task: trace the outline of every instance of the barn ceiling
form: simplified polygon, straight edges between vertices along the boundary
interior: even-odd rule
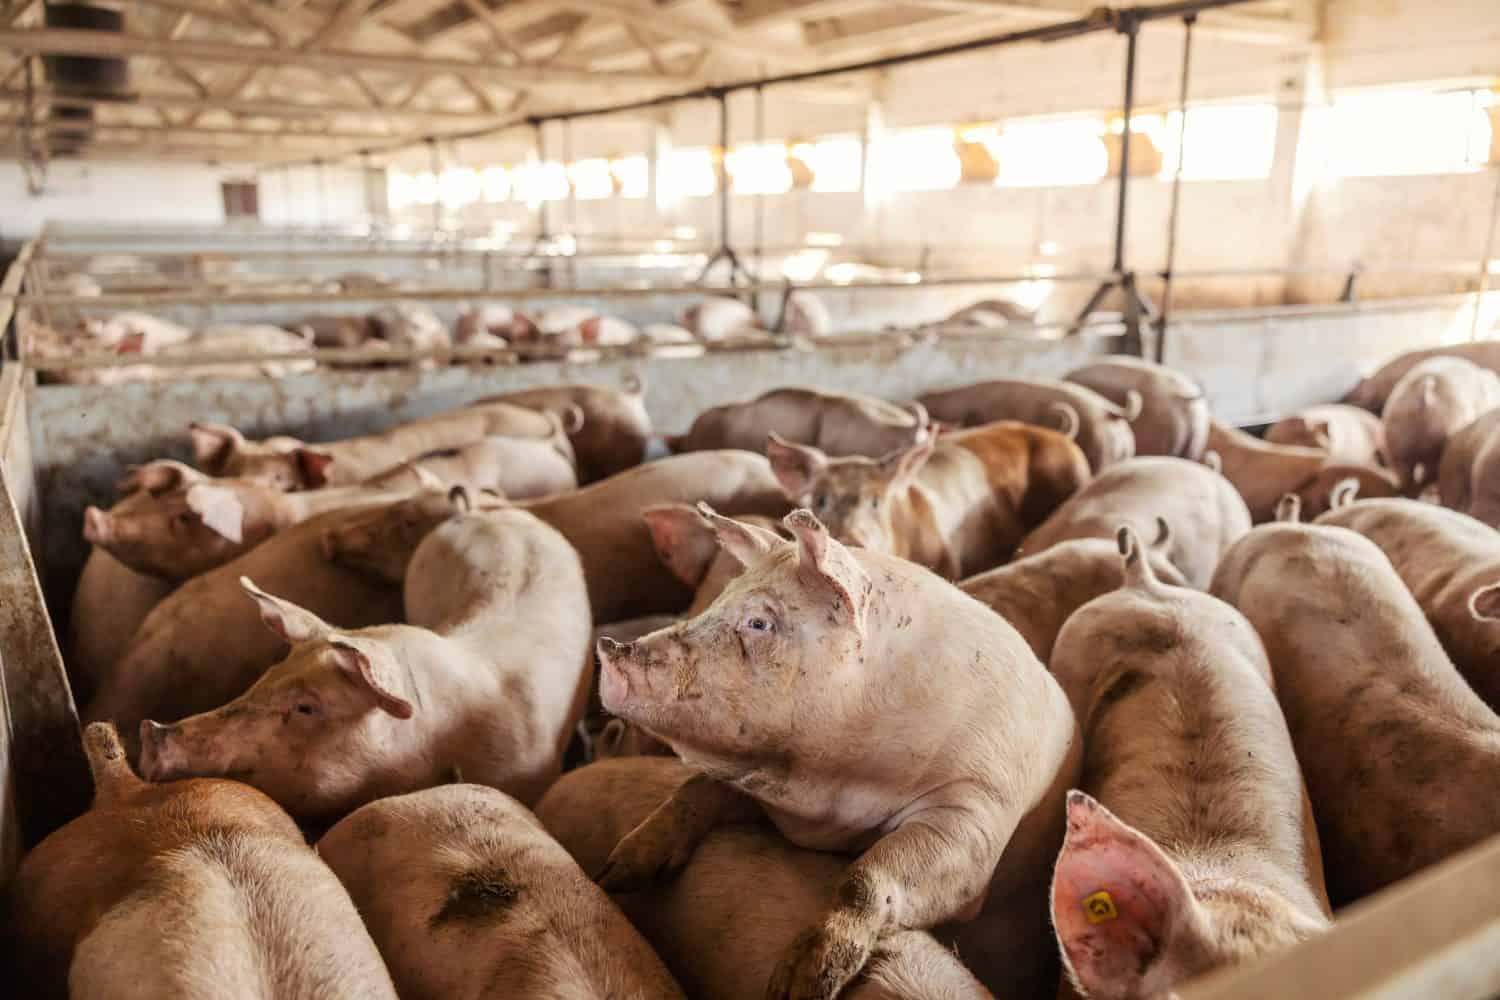
[[[82,29],[40,0],[0,0],[0,154],[267,162],[336,159],[446,135],[498,128],[551,112],[604,105],[788,71],[825,67],[1083,17],[1096,5],[1088,0],[543,0],[158,0],[95,4],[124,13],[119,30]],[[1313,37],[1315,0],[1266,0],[1204,15],[1200,27],[1253,41],[1283,42]],[[103,83],[57,69],[61,56],[102,59]]]

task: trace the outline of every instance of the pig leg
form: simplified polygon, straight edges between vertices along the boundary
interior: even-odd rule
[[[675,875],[685,866],[700,843],[716,826],[729,823],[753,822],[765,817],[756,801],[734,787],[698,773],[690,778],[617,844],[595,880],[607,892],[626,892],[645,888],[657,881]]]
[[[798,936],[773,973],[766,992],[767,1000],[832,1000],[862,970],[884,935],[905,929],[926,929],[947,921],[977,914],[1015,823],[955,806],[937,806],[908,816],[898,828],[878,841],[849,867],[836,888],[834,905],[821,922]]]

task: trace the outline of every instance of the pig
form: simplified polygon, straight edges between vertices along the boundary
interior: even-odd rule
[[[482,402],[500,402],[551,412],[567,420],[575,407],[582,415],[582,421],[568,434],[577,459],[580,482],[589,484],[638,465],[645,459],[648,444],[653,435],[652,424],[644,406],[645,384],[638,376],[628,375],[621,390],[592,385],[563,385],[519,391],[489,398]]]
[[[454,784],[383,799],[361,807],[320,837],[316,850],[347,888],[385,958],[403,1000],[509,1000],[514,997],[561,997],[604,1000],[681,1000],[683,993],[647,942],[527,809],[497,790],[473,784]]]
[[[194,338],[194,332],[189,328],[149,314],[128,311],[114,314],[105,319],[85,318],[78,323],[78,334],[94,348],[118,347],[128,342],[134,342],[133,352],[151,354],[170,346],[186,343]]]
[[[752,308],[739,300],[715,295],[689,308],[683,316],[681,325],[701,341],[709,342],[729,339],[760,331],[760,321]]]
[[[928,414],[919,403],[903,408],[874,397],[801,388],[782,388],[765,393],[751,400],[713,407],[699,414],[687,434],[666,437],[666,445],[675,453],[719,449],[763,450],[772,432],[789,441],[815,446],[831,456],[861,455],[878,456],[912,445],[927,434]]]
[[[814,294],[799,290],[791,293],[786,299],[784,315],[782,319],[782,332],[792,335],[814,337],[830,336],[833,332],[833,322],[826,304]]]
[[[630,757],[657,756],[675,756],[669,746],[651,736],[643,729],[616,718],[608,720],[599,734],[594,745],[593,760],[606,760]]]
[[[1490,371],[1500,373],[1500,341],[1483,341],[1449,345],[1403,353],[1384,365],[1371,375],[1363,379],[1341,402],[1363,408],[1377,414],[1381,413],[1391,393],[1399,382],[1414,367],[1435,357],[1454,357],[1461,358]]]
[[[313,344],[308,336],[268,324],[227,324],[203,328],[189,341],[167,346],[153,353],[157,358],[197,355],[259,355],[296,354],[309,350]],[[288,359],[247,364],[232,362],[213,362],[192,366],[188,371],[195,376],[240,377],[257,374],[267,377],[279,377],[313,371],[317,365],[312,359]]]
[[[1303,518],[1310,521],[1333,507],[1341,491],[1357,493],[1360,497],[1377,498],[1399,496],[1401,492],[1399,484],[1393,475],[1384,469],[1363,465],[1345,465],[1331,464],[1324,466],[1310,479],[1298,486],[1293,494],[1298,498]]]
[[[85,730],[83,740],[95,787],[91,809],[42,841],[25,858],[11,885],[7,934],[21,979],[12,985],[27,997],[126,1000],[166,997],[206,1000],[227,997],[273,1000],[396,1000],[394,985],[351,900],[334,875],[305,842],[295,823],[266,796],[236,781],[196,780],[157,785],[143,782],[131,770],[114,729],[97,722]]]
[[[1079,445],[1095,474],[1136,454],[1131,422],[1141,413],[1142,397],[1132,389],[1129,406],[1122,408],[1084,386],[1058,380],[1038,378],[997,379],[921,396],[919,400],[934,419],[965,428],[1001,420],[1017,420],[1062,431]]]
[[[1500,375],[1459,358],[1435,357],[1412,367],[1393,389],[1381,413],[1391,467],[1408,495],[1415,496],[1437,479],[1441,456],[1448,439],[1490,409],[1500,406]]]
[[[1439,464],[1437,477],[1439,498],[1443,506],[1469,514],[1492,527],[1500,527],[1500,434],[1500,407],[1486,412],[1451,436],[1444,448]]]
[[[1130,421],[1135,442],[1135,454],[1172,456],[1198,461],[1207,447],[1210,411],[1203,389],[1189,377],[1164,366],[1130,356],[1112,355],[1094,361],[1067,374],[1065,380],[1087,387],[1127,411],[1133,405],[1131,393],[1136,393],[1140,401],[1136,417]]]
[[[1231,607],[1208,594],[1159,582],[1132,527],[1118,532],[1125,579],[1121,588],[1090,601],[1069,618],[1058,637],[1050,665],[1082,724],[1085,753],[1081,789],[1068,796],[1068,832],[1052,878],[1052,917],[1070,980],[1082,995],[1097,1000],[1167,996],[1176,985],[1219,967],[1244,962],[1317,934],[1330,923],[1318,839],[1290,734],[1273,691],[1267,655],[1252,625]]]
[[[452,346],[452,337],[446,325],[428,307],[407,303],[395,303],[381,308],[368,318],[372,334],[398,350],[440,354]],[[440,358],[430,357],[423,362],[429,366],[436,364]]]
[[[693,590],[658,559],[642,509],[666,503],[708,502],[717,508],[743,514],[783,515],[789,507],[765,457],[747,452],[728,450],[675,456],[651,462],[575,492],[528,502],[520,505],[564,534],[582,558],[596,624],[651,614],[681,612],[693,599]],[[386,580],[399,579],[408,558],[425,533],[448,514],[441,492],[372,512],[329,531],[323,545],[327,557],[337,563]]]
[[[305,318],[298,326],[317,348],[357,349],[375,336],[375,327],[371,317],[362,315],[313,315]]]
[[[1081,538],[1113,538],[1121,525],[1129,525],[1140,535],[1153,540],[1153,547],[1164,546],[1166,555],[1190,587],[1206,588],[1222,552],[1252,526],[1248,509],[1228,481],[1203,465],[1169,457],[1149,457],[1130,460],[1105,470],[1023,540],[1017,555],[1034,556],[1061,542]]]
[[[1015,628],[1043,664],[1049,664],[1057,635],[1073,612],[1095,598],[1118,588],[1125,577],[1115,542],[1100,538],[1082,538],[1058,543],[1038,553],[959,582],[960,589],[996,612]],[[1144,550],[1156,578],[1171,586],[1186,586],[1183,577],[1167,558],[1166,545],[1171,531],[1158,529],[1159,543]]]
[[[909,559],[952,580],[994,567],[1009,558],[1022,538],[1090,480],[1091,474],[1082,450],[1060,433],[1015,421],[1003,421],[926,439],[878,459],[854,456],[832,459],[817,448],[793,443],[771,434],[767,456],[791,503],[812,509],[837,540]]]
[[[662,504],[644,508],[641,512],[651,536],[652,543],[662,563],[683,583],[695,591],[692,601],[681,617],[696,617],[709,607],[728,584],[743,571],[743,565],[719,544],[713,521],[703,509],[685,504]],[[754,515],[741,515],[736,519],[774,534],[779,533],[788,538],[778,520]],[[611,634],[618,642],[629,642],[646,632],[627,638]]]
[[[315,516],[353,506],[395,501],[411,491],[363,487],[335,487],[288,494],[258,481],[246,479],[214,479],[174,462],[156,462],[134,468],[132,475],[149,480],[149,485],[129,495],[131,500],[106,513],[91,505],[84,510],[84,540],[106,551],[129,568],[176,584],[236,559],[277,532]]]
[[[943,326],[969,326],[995,329],[1004,328],[1012,323],[1029,324],[1034,322],[1035,318],[1033,313],[1012,302],[1001,299],[991,299],[976,302],[957,310],[940,322]]]
[[[577,489],[578,483],[577,470],[552,441],[531,438],[489,437],[453,450],[436,452],[400,465],[364,481],[363,487],[390,490],[413,490],[461,484],[516,500],[544,497]]]
[[[462,311],[455,326],[454,337],[455,343],[462,345],[474,343],[501,346],[510,338],[517,313],[511,307],[494,304],[486,304],[478,307],[468,307]]]
[[[1347,503],[1318,517],[1317,523],[1354,530],[1379,546],[1415,599],[1459,673],[1490,708],[1500,712],[1500,533],[1467,515],[1432,505],[1404,499],[1379,499]]]
[[[1318,449],[1268,443],[1214,418],[1211,422],[1207,450],[1218,458],[1220,473],[1232,483],[1246,503],[1254,523],[1262,523],[1273,519],[1276,504],[1283,494],[1297,491],[1303,484],[1317,477],[1329,460],[1326,452]]]
[[[214,708],[239,695],[282,655],[284,643],[262,626],[255,604],[244,596],[238,582],[242,575],[258,579],[277,593],[341,627],[354,628],[401,620],[400,592],[384,582],[326,563],[320,546],[323,532],[363,513],[365,508],[353,507],[321,515],[272,536],[266,543],[179,586],[151,610],[85,707],[85,719],[116,722],[132,749],[141,720],[148,717],[173,720]]]
[[[697,773],[615,846],[598,881],[612,892],[641,887],[681,869],[705,835],[719,823],[764,815],[795,845],[812,850],[863,852],[842,874],[822,916],[790,945],[767,986],[767,997],[833,997],[863,969],[877,948],[898,929],[922,929],[977,914],[983,927],[960,930],[960,947],[982,979],[997,972],[1035,988],[1053,972],[1045,945],[1045,868],[1059,844],[1062,797],[1075,778],[1081,751],[1072,714],[1060,689],[1012,626],[935,575],[900,558],[842,545],[808,511],[799,508],[784,519],[795,543],[715,514],[720,541],[746,568],[702,615],[624,646],[606,639],[599,646],[603,707],[667,743]],[[879,727],[872,725],[871,706],[878,702]]]
[[[685,328],[674,324],[660,323],[647,324],[641,328],[642,337],[651,345],[656,346],[686,344],[692,344],[696,342],[694,334]]]
[[[1500,800],[1491,791],[1500,760],[1500,720],[1462,680],[1416,602],[1384,554],[1367,538],[1341,527],[1276,522],[1255,528],[1224,555],[1210,592],[1236,607],[1255,627],[1266,647],[1277,691],[1303,769],[1323,847],[1329,894],[1335,906],[1343,906],[1500,832]]]
[[[766,980],[803,927],[816,920],[838,887],[846,862],[836,855],[797,848],[772,830],[747,824],[721,826],[708,834],[673,882],[615,898],[631,921],[654,946],[692,996],[725,1000],[763,1000]],[[536,807],[537,817],[586,872],[601,868],[615,845],[692,777],[693,771],[677,760],[656,757],[605,761],[565,774]],[[860,979],[839,995],[845,1000],[989,1000],[990,995],[954,955],[926,932],[896,929],[885,938]]]
[[[170,581],[131,569],[100,546],[92,546],[76,584],[69,612],[68,651],[69,678],[74,699],[81,705],[91,698],[152,609],[172,591],[174,584]],[[130,505],[129,498],[112,508],[112,512],[121,512]]]
[[[147,780],[168,781],[187,776],[233,775],[263,790],[303,823],[328,823],[377,798],[429,788],[455,772],[530,804],[560,773],[564,753],[585,707],[591,678],[586,671],[591,622],[581,564],[563,536],[523,510],[475,510],[463,486],[453,489],[454,516],[431,530],[409,559],[404,588],[405,624],[340,630],[303,608],[241,580],[267,628],[292,648],[288,657],[268,670],[237,699],[169,725],[141,722],[140,769]]]
[[[509,403],[492,402],[474,405],[400,425],[383,432],[324,444],[309,444],[290,437],[275,437],[262,442],[249,442],[236,428],[212,423],[194,423],[189,428],[196,464],[211,476],[260,479],[288,491],[358,483],[401,464],[437,452],[453,450],[494,436],[536,439],[547,441],[572,464],[576,460],[565,433],[582,423],[582,411],[571,411],[567,420]]]
[[[1344,404],[1328,404],[1305,408],[1277,422],[1266,431],[1265,438],[1268,443],[1311,448],[1323,451],[1328,462],[1379,467],[1386,465],[1384,427],[1379,417],[1362,408]]]

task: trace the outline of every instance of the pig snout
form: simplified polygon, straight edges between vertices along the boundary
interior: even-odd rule
[[[113,521],[110,514],[94,506],[88,506],[84,512],[83,535],[85,540],[91,544],[98,545],[107,544],[113,537]]]
[[[609,637],[603,637],[598,642],[596,652],[601,665],[600,696],[605,709],[615,713],[628,699],[630,692],[630,681],[625,671],[624,664],[635,652],[633,643],[621,643]]]
[[[164,725],[148,719],[142,721],[139,728],[140,753],[139,760],[139,770],[146,780],[154,782],[168,781],[180,776],[185,767],[185,759],[175,741],[176,727],[172,725]]]

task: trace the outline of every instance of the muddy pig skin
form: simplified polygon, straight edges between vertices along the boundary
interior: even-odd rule
[[[738,514],[783,515],[789,507],[765,457],[754,453],[733,450],[696,453],[653,461],[577,491],[520,505],[561,532],[578,552],[582,561],[596,624],[653,614],[681,612],[692,601],[693,591],[658,559],[642,510],[659,504],[704,502]],[[387,580],[399,580],[415,544],[447,513],[446,497],[439,491],[375,512],[326,533],[325,552],[335,562]]]
[[[1466,513],[1493,528],[1500,528],[1500,407],[1486,412],[1450,437],[1443,451],[1438,470],[1439,497],[1443,506]]]
[[[570,421],[560,421],[555,416],[515,405],[494,402],[473,405],[394,427],[385,432],[314,445],[292,438],[280,437],[261,442],[248,441],[235,427],[200,422],[189,427],[196,464],[211,476],[255,478],[288,491],[340,485],[353,485],[407,462],[437,452],[454,450],[490,437],[515,437],[548,440],[570,462],[577,461],[564,431],[583,417],[575,412]]]
[[[241,576],[250,576],[324,619],[351,628],[401,620],[400,591],[391,585],[327,563],[321,552],[322,532],[362,513],[361,507],[326,514],[284,531],[248,553],[179,586],[150,612],[111,670],[104,677],[84,713],[85,720],[114,721],[131,751],[141,719],[174,720],[221,705],[239,695],[285,653],[285,643],[263,626],[255,603],[244,594],[238,582]]]
[[[996,612],[1017,630],[1043,664],[1049,664],[1057,635],[1073,612],[1093,599],[1118,588],[1125,578],[1116,543],[1102,539],[1078,539],[1055,544],[1046,550],[959,582],[960,589]],[[1166,558],[1163,544],[1146,549],[1156,577],[1171,586],[1185,585],[1182,576]]]
[[[1126,524],[1155,547],[1164,542],[1166,555],[1191,587],[1206,588],[1222,551],[1250,529],[1250,516],[1243,500],[1225,478],[1203,465],[1170,457],[1149,457],[1130,460],[1107,469],[1060,507],[1051,517],[1026,537],[1016,555],[1034,556],[1061,542],[1081,538],[1113,539],[1121,526]]]
[[[1343,404],[1328,404],[1309,407],[1282,419],[1267,430],[1264,438],[1268,443],[1313,448],[1324,452],[1328,461],[1358,465],[1381,466],[1386,465],[1384,429],[1379,417],[1362,408]]]
[[[717,449],[742,449],[757,452],[763,451],[772,432],[790,441],[814,446],[828,454],[879,456],[910,446],[927,435],[928,416],[925,410],[914,404],[904,408],[874,397],[804,388],[786,388],[769,391],[752,400],[710,408],[697,417],[687,434],[666,437],[668,448],[677,453]]]
[[[1416,600],[1460,674],[1492,709],[1500,709],[1500,533],[1467,515],[1425,503],[1403,499],[1362,500],[1323,514],[1316,523],[1354,530],[1379,546]]]
[[[764,825],[735,824],[718,827],[705,838],[673,881],[615,898],[632,922],[652,944],[693,997],[721,1000],[763,1000],[766,983],[778,961],[804,927],[816,920],[833,895],[846,865],[839,855],[799,849]],[[694,774],[678,761],[659,757],[600,762],[564,775],[537,806],[537,816],[586,872],[601,869],[615,845]],[[839,995],[844,1000],[989,1000],[990,995],[948,949],[926,932],[909,930],[890,933],[863,975]]]
[[[564,751],[583,712],[589,689],[588,648],[591,626],[581,566],[562,536],[523,510],[472,510],[463,491],[455,490],[456,514],[432,530],[410,559],[404,586],[405,624],[340,631],[307,611],[241,581],[258,606],[265,625],[293,648],[240,697],[220,707],[164,727],[148,720],[141,725],[141,774],[154,781],[193,776],[234,775],[263,790],[302,822],[328,823],[377,798],[429,788],[456,774],[533,803],[560,772]]]
[[[154,1000],[158,998],[262,1000],[396,1000],[390,977],[344,888],[303,839],[294,822],[266,796],[238,782],[211,779],[147,785],[133,773],[112,727],[98,722],[85,729],[84,742],[96,789],[91,809],[41,842],[24,860],[10,888],[7,938],[26,987],[15,996],[80,1000]]]
[[[1009,558],[1020,539],[1091,479],[1084,453],[1062,434],[1016,421],[1004,421],[925,440],[879,459],[827,456],[820,450],[772,436],[766,453],[790,501],[813,510],[837,540],[907,558],[951,580],[988,569]]]
[[[670,745],[697,774],[616,846],[599,883],[611,891],[642,887],[679,869],[715,824],[764,815],[799,848],[855,853],[825,911],[788,949],[768,986],[768,997],[832,997],[858,974],[879,946],[898,928],[920,929],[978,916],[959,945],[983,981],[998,971],[1036,987],[1052,975],[1045,920],[1045,874],[1060,842],[1063,794],[1076,775],[1080,748],[1067,699],[1013,627],[930,572],[897,557],[843,546],[805,509],[784,519],[795,543],[728,518],[713,516],[720,540],[746,568],[702,615],[624,646],[604,639],[599,648],[603,707]],[[1005,933],[983,932],[990,921],[1007,922]]]
[[[1140,396],[1139,413],[1131,422],[1137,456],[1160,455],[1199,460],[1207,444],[1210,411],[1202,388],[1189,377],[1170,368],[1130,356],[1108,356],[1070,372],[1065,379],[1090,389],[1124,409],[1131,407],[1131,392]]]
[[[1059,636],[1051,666],[1082,724],[1086,751],[1080,791],[1069,796],[1069,831],[1053,877],[1053,919],[1070,978],[1082,995],[1098,1000],[1131,1000],[1162,995],[1193,977],[1288,946],[1324,928],[1329,916],[1316,831],[1287,726],[1273,692],[1266,654],[1253,628],[1236,610],[1209,595],[1158,581],[1132,529],[1122,528],[1118,541],[1125,570],[1123,587],[1089,602],[1070,618]]]
[[[933,419],[961,427],[971,427],[1003,420],[1016,420],[1060,431],[1077,443],[1095,474],[1136,454],[1136,445],[1130,421],[1141,413],[1142,398],[1131,389],[1128,407],[1119,406],[1089,388],[1068,381],[1040,378],[1014,378],[993,380],[918,397]]]
[[[1483,341],[1472,343],[1464,343],[1408,352],[1398,356],[1361,381],[1341,402],[1369,410],[1376,414],[1380,413],[1397,383],[1414,367],[1434,357],[1459,357],[1481,367],[1500,374],[1500,341]]]
[[[344,883],[386,961],[403,1000],[506,1000],[523,997],[553,997],[571,1000],[682,1000],[682,992],[649,945],[527,809],[499,791],[478,785],[455,784],[383,799],[360,808],[329,830],[317,843],[318,853]]]
[[[1413,496],[1438,478],[1441,456],[1449,439],[1491,409],[1500,406],[1500,375],[1459,358],[1437,357],[1412,367],[1393,389],[1381,414],[1391,467],[1404,488]]]
[[[1275,685],[1304,773],[1323,847],[1329,892],[1335,907],[1347,904],[1500,832],[1500,799],[1493,794],[1494,776],[1500,766],[1500,720],[1463,681],[1389,560],[1372,542],[1345,528],[1277,522],[1256,528],[1224,555],[1211,592],[1237,607],[1260,633],[1270,659]]]
[[[592,483],[638,465],[644,460],[653,429],[644,404],[645,384],[638,376],[630,375],[621,389],[589,385],[567,385],[518,391],[486,399],[546,411],[568,420],[570,408],[577,407],[583,415],[581,425],[568,436],[577,456],[579,476],[582,484]]]

